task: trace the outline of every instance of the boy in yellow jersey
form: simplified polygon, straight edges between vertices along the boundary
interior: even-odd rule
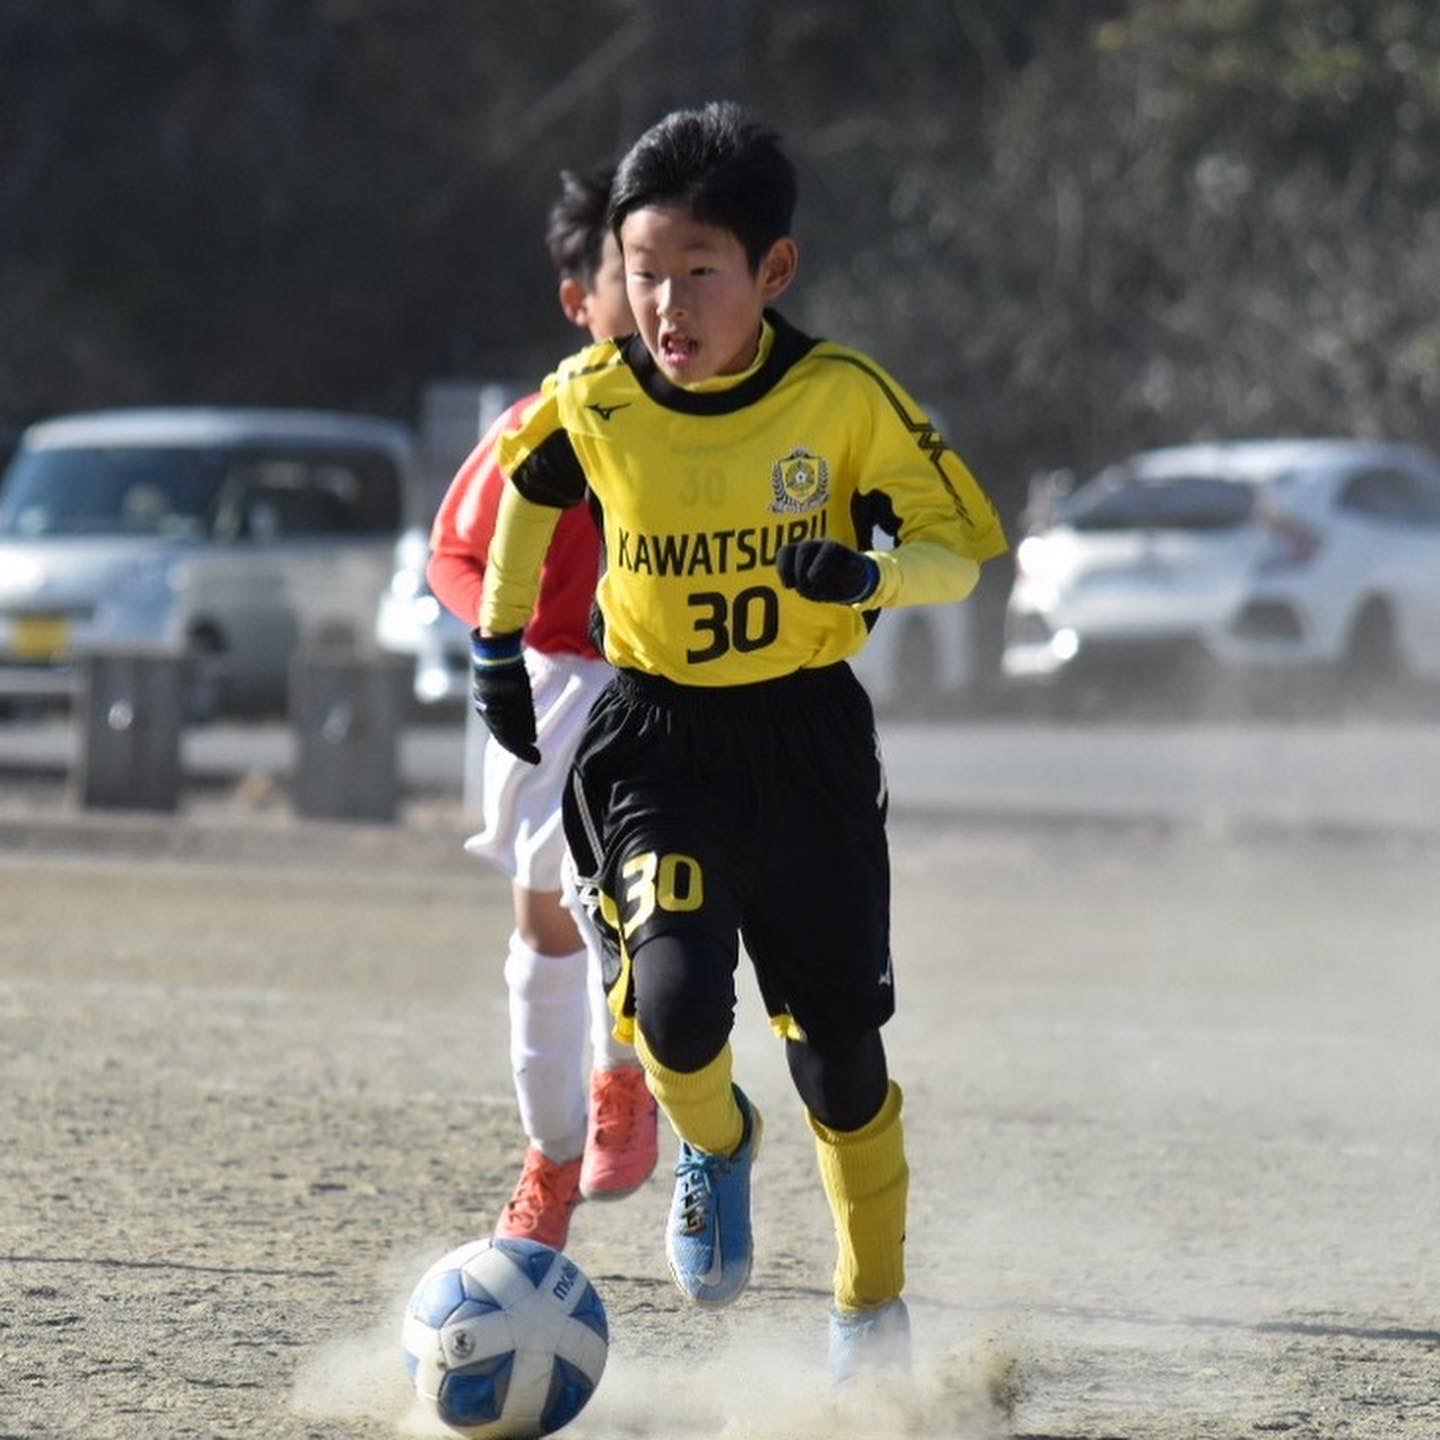
[[[490,553],[476,644],[478,702],[497,741],[519,754],[535,750],[533,708],[519,646],[546,546],[562,509],[587,500],[602,518],[607,567],[597,590],[606,657],[618,671],[591,711],[565,798],[566,839],[606,935],[611,1006],[681,1144],[665,1249],[677,1285],[700,1305],[727,1305],[744,1289],[751,1268],[750,1179],[762,1118],[730,1075],[738,938],[743,939],[810,1123],[838,1242],[829,1350],[835,1376],[909,1358],[903,1258],[907,1184],[899,1087],[890,1079],[880,1029],[893,1012],[885,784],[869,700],[844,661],[861,648],[879,608],[962,599],[1006,541],[991,502],[904,390],[865,354],[800,333],[771,308],[796,274],[795,172],[774,134],[732,104],[674,112],[644,134],[619,164],[609,214],[622,250],[638,335],[588,348],[561,367],[498,449],[507,484]],[[877,526],[895,537],[893,550],[868,549]]]

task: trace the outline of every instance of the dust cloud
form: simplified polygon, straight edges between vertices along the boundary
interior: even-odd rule
[[[900,1380],[893,1374],[861,1378],[840,1389],[833,1384],[810,1335],[770,1323],[757,1328],[752,1313],[741,1335],[723,1341],[699,1364],[662,1354],[611,1354],[603,1379],[586,1409],[565,1432],[579,1440],[831,1440],[999,1440],[1008,1435],[1017,1395],[1017,1364],[1007,1337],[997,1329],[963,1331],[927,1316],[912,1370]],[[414,1281],[448,1245],[394,1256],[385,1266],[378,1283],[391,1300],[366,1328],[315,1346],[299,1362],[288,1406],[294,1416],[321,1421],[392,1422],[398,1436],[454,1437],[415,1397],[404,1372],[400,1339],[405,1304]]]

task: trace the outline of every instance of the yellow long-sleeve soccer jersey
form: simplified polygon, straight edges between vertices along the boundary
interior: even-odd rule
[[[530,617],[542,559],[561,508],[591,499],[602,515],[606,562],[597,595],[604,621],[606,658],[613,664],[700,686],[742,685],[845,659],[862,648],[875,608],[961,599],[975,584],[980,562],[1005,551],[1004,531],[989,498],[906,392],[876,363],[858,351],[805,335],[768,311],[759,354],[748,372],[682,388],[665,379],[638,337],[590,346],[560,366],[535,402],[498,444],[498,462],[509,478],[487,567],[480,622],[487,634],[520,630]],[[774,562],[783,542],[826,536],[869,552],[881,567],[881,586],[862,606],[816,603],[780,586]],[[867,551],[877,527],[895,537],[893,550]]]

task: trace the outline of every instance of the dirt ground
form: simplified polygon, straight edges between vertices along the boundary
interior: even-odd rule
[[[756,1172],[757,1265],[751,1291],[721,1315],[691,1313],[664,1279],[665,1168],[632,1200],[578,1211],[569,1248],[605,1297],[613,1331],[609,1368],[594,1401],[569,1433],[581,1440],[1084,1437],[1166,1440],[1440,1436],[1440,1088],[1437,854],[1397,844],[1245,840],[1109,828],[1046,832],[897,824],[893,831],[900,1014],[888,1032],[892,1067],[905,1089],[912,1200],[908,1256],[918,1361],[912,1383],[833,1399],[822,1374],[831,1238],[802,1118],[748,980],[736,1038],[738,1073],[767,1115],[767,1147]],[[9,827],[0,854],[0,1437],[248,1437],[364,1440],[427,1432],[408,1401],[397,1340],[409,1286],[442,1250],[487,1232],[512,1180],[520,1144],[509,1083],[500,955],[508,926],[505,886],[458,852],[458,832],[190,821],[103,827]]]

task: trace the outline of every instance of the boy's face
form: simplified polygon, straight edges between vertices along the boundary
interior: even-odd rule
[[[742,372],[756,358],[762,310],[787,287],[795,272],[796,249],[789,237],[778,239],[752,272],[743,244],[731,230],[696,220],[683,205],[663,205],[635,210],[625,217],[620,232],[630,306],[643,341],[662,372],[674,383],[689,386],[714,376]]]
[[[560,304],[571,322],[586,329],[594,342],[634,333],[636,328],[627,297],[623,262],[619,244],[608,231],[604,239],[600,263],[590,287],[586,287],[576,278],[568,277],[560,282]]]

